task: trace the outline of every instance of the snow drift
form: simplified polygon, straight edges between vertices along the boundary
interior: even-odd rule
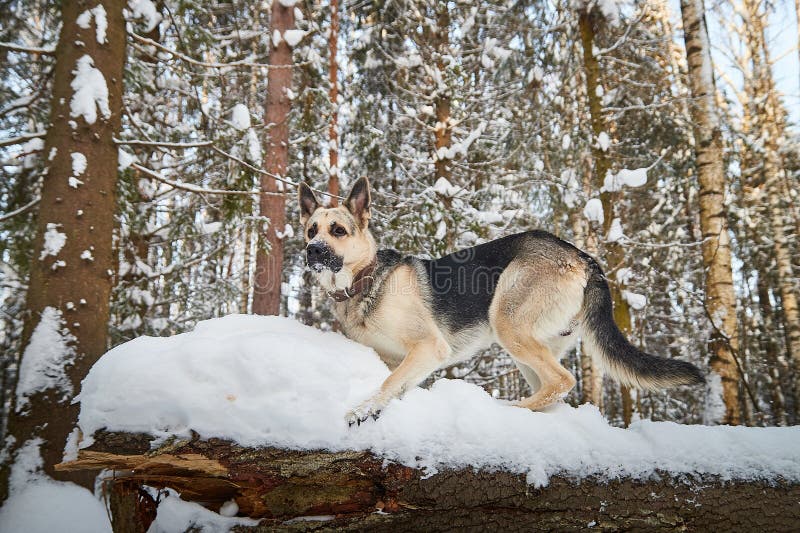
[[[665,422],[636,421],[629,430],[609,426],[595,407],[558,405],[544,412],[530,412],[491,398],[482,388],[461,381],[440,380],[429,390],[417,388],[387,406],[379,420],[349,429],[343,414],[375,391],[390,372],[373,351],[336,334],[317,331],[286,318],[234,315],[199,323],[192,332],[166,338],[140,338],[117,347],[102,357],[82,384],[80,426],[85,437],[81,447],[89,446],[95,430],[146,432],[157,436],[188,435],[192,429],[204,437],[229,438],[247,446],[272,446],[298,449],[369,450],[386,458],[433,472],[445,466],[499,469],[526,474],[530,484],[546,485],[551,475],[647,478],[659,472],[714,475],[726,479],[778,479],[800,482],[800,428],[762,428],[686,426]]]

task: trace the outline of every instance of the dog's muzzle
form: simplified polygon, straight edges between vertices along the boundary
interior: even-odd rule
[[[310,242],[306,248],[306,258],[308,266],[317,272],[320,272],[325,269],[329,269],[335,273],[340,271],[343,265],[343,259],[335,254],[326,244],[319,242]]]

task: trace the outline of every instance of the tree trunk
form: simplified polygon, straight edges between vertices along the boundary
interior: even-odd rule
[[[434,181],[440,178],[451,179],[451,173],[450,160],[444,153],[450,148],[452,140],[451,115],[451,103],[449,94],[441,94],[438,90],[435,100],[435,110],[437,122],[434,129],[435,172]],[[437,5],[437,32],[432,36],[437,67],[443,77],[447,66],[444,61],[444,56],[449,53],[449,39],[450,17],[446,5]]]
[[[243,229],[243,251],[242,270],[240,275],[241,279],[241,291],[239,307],[242,314],[247,314],[249,306],[251,282],[251,266],[253,229],[251,225],[247,224]],[[252,214],[252,204],[250,204],[250,211]]]
[[[435,165],[435,179],[444,178],[450,180],[451,174],[450,161],[445,154],[451,143],[452,132],[450,128],[450,99],[446,96],[439,96],[436,100],[436,105],[435,109],[437,122],[435,127],[434,136],[434,149],[436,154]]]
[[[600,189],[608,172],[611,168],[611,162],[606,152],[600,146],[597,140],[601,133],[606,132],[607,126],[602,107],[602,102],[598,90],[602,88],[598,58],[594,55],[595,33],[593,22],[596,16],[588,5],[579,11],[579,28],[583,53],[583,60],[593,137],[592,142],[592,157],[594,161],[594,179],[596,189]],[[630,336],[632,330],[631,325],[630,308],[627,302],[622,296],[622,283],[612,281],[610,285],[612,296],[615,322],[626,337]],[[603,234],[608,236],[615,213],[615,197],[619,194],[606,191],[600,194],[604,214],[603,227]],[[618,243],[607,243],[607,267],[610,272],[621,268],[625,258],[624,251]],[[630,424],[633,406],[629,389],[620,387],[622,405],[623,421],[626,427]],[[598,394],[602,394],[602,381],[594,378],[592,381],[597,384]],[[593,364],[592,373],[598,370]]]
[[[798,302],[798,290],[786,226],[790,226],[791,210],[789,206],[794,200],[784,194],[786,178],[786,172],[778,141],[785,136],[785,127],[783,110],[777,96],[771,72],[769,54],[765,44],[765,63],[767,67],[769,91],[766,101],[769,111],[762,118],[768,122],[768,136],[765,142],[766,156],[764,160],[764,169],[767,180],[765,186],[768,192],[768,201],[773,231],[773,242],[781,304],[783,312],[787,351],[795,366],[794,383],[794,402],[796,419],[800,418],[800,306]],[[765,39],[763,27],[761,25],[761,37]]]
[[[595,34],[593,24],[593,14],[587,6],[579,10],[579,28],[583,53],[583,61],[586,80],[586,88],[589,105],[593,136],[592,143],[592,154],[594,162],[594,174],[599,190],[607,173],[612,166],[606,153],[596,141],[598,136],[607,129],[603,114],[601,97],[597,94],[600,86],[600,67],[599,62],[593,51]],[[610,193],[606,192],[601,195],[605,216],[608,220],[608,224],[604,219],[604,231],[607,233],[611,220],[612,211],[610,203],[611,199]]]
[[[71,365],[61,359],[52,362],[63,368],[71,389],[57,386],[32,394],[27,408],[20,412],[13,405],[9,421],[9,432],[15,439],[13,452],[31,439],[40,438],[44,472],[63,480],[65,474],[57,474],[52,467],[62,460],[64,447],[77,419],[78,407],[71,400],[91,366],[106,351],[112,274],[115,269],[112,242],[115,219],[118,152],[113,140],[121,125],[122,80],[126,43],[125,23],[122,12],[125,0],[104,0],[99,2],[61,2],[63,23],[57,47],[51,104],[51,117],[43,154],[48,158],[49,169],[44,177],[32,258],[22,346],[27,345],[45,310],[50,308],[63,317],[65,339],[73,338],[74,359]],[[102,5],[107,15],[107,31],[97,36],[94,16],[88,30],[76,24],[80,13],[96,5]],[[0,502],[7,496],[7,468],[5,464],[2,474]],[[105,84],[108,100],[87,98],[86,92],[98,93]],[[62,247],[45,245],[46,241],[65,239]],[[65,476],[89,484],[90,477]]]
[[[796,416],[800,418],[800,376],[797,369],[800,369],[800,311],[793,281],[794,277],[789,246],[784,226],[785,222],[784,217],[785,210],[779,188],[780,179],[783,171],[779,164],[779,155],[777,150],[769,149],[764,161],[765,172],[768,178],[766,182],[769,212],[772,229],[772,238],[777,267],[777,278],[780,297],[783,313],[787,351],[795,366],[794,400]],[[764,144],[772,144],[768,141]]]
[[[329,179],[328,190],[330,194],[330,207],[338,206],[338,196],[340,192],[338,156],[338,70],[337,56],[339,27],[339,0],[330,0],[330,6],[331,16],[329,42],[329,97],[331,108],[331,113],[329,129]]]
[[[595,362],[592,356],[581,346],[580,352],[581,392],[580,403],[590,403],[596,406],[600,411],[604,413],[602,378],[602,370]],[[598,250],[597,233],[587,226],[587,222],[580,211],[574,209],[570,215],[572,222],[574,238],[577,246],[593,256],[597,256]],[[591,161],[588,165],[584,165],[583,186],[584,193],[588,196],[591,192],[592,186],[589,168]]]
[[[451,97],[449,91],[441,91],[438,87],[434,90],[435,94],[434,102],[436,121],[434,128],[434,182],[442,178],[452,182],[452,173],[451,160],[447,152],[452,143]],[[446,79],[446,71],[448,67],[443,58],[450,53],[449,44],[450,17],[446,3],[433,3],[436,7],[436,31],[430,36],[437,68],[442,79]],[[455,247],[456,233],[453,224],[447,224],[445,239],[445,250],[450,253]],[[445,212],[450,212],[452,208],[452,198],[448,196],[440,196]]]
[[[291,104],[288,92],[292,84],[292,50],[283,37],[285,32],[294,28],[294,8],[285,6],[280,2],[273,2],[271,10],[271,28],[273,36],[276,32],[282,37],[276,47],[272,38],[270,46],[267,94],[265,105],[265,117],[268,130],[266,142],[266,155],[263,168],[271,175],[261,175],[260,215],[270,219],[269,226],[261,237],[257,252],[252,309],[253,314],[270,315],[280,315],[282,277],[283,273],[283,243],[276,232],[283,232],[286,222],[284,184],[274,177],[285,178],[288,164],[289,125],[288,121]],[[267,247],[262,243],[266,239]]]
[[[254,225],[247,223],[243,229],[243,255],[241,277],[241,292],[239,308],[241,314],[247,314],[250,310],[250,295],[254,284],[252,277],[252,256],[254,240],[258,244],[259,238],[254,233]],[[250,79],[248,93],[248,108],[258,100],[258,81],[259,69],[252,68],[250,72]],[[257,3],[253,7],[253,17],[251,30],[256,31],[263,31],[260,21],[261,6]],[[251,53],[253,57],[257,56],[260,44],[256,38],[251,41]],[[255,207],[251,198],[247,198],[247,212],[253,215]],[[247,170],[248,183],[253,184],[256,178]]]
[[[735,296],[733,288],[730,242],[727,217],[724,202],[725,183],[721,133],[718,115],[715,106],[715,88],[708,37],[702,0],[681,0],[681,7],[690,86],[693,101],[690,111],[694,128],[696,163],[699,184],[700,222],[703,239],[702,252],[705,271],[705,305],[713,327],[710,339],[711,369],[721,377],[726,412],[722,423],[740,424],[739,389],[739,374],[734,357],[739,345]]]
[[[762,275],[765,269],[761,268],[758,275],[757,287],[761,319],[761,323],[758,328],[761,338],[769,375],[769,384],[771,396],[771,403],[773,419],[773,423],[778,426],[787,426],[787,421],[785,409],[785,401],[781,384],[781,374],[780,369],[781,365],[778,355],[778,345],[774,337],[776,329],[773,317],[774,313],[771,305],[768,284],[768,280]]]
[[[362,451],[295,451],[270,448],[244,448],[222,440],[168,442],[153,451],[146,435],[99,433],[91,447],[81,451],[77,460],[58,467],[65,470],[110,468],[106,483],[110,485],[112,521],[115,531],[145,531],[153,517],[154,502],[138,490],[142,485],[179,490],[183,499],[200,502],[216,512],[225,501],[236,500],[241,515],[264,519],[257,527],[238,527],[237,531],[553,531],[580,530],[590,527],[613,530],[723,531],[794,531],[800,519],[800,488],[797,484],[726,481],[710,477],[686,479],[663,474],[651,481],[591,478],[578,481],[555,476],[545,488],[533,488],[521,474],[443,468],[431,476]]]

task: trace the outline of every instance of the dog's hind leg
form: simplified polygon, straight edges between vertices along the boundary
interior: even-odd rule
[[[535,410],[540,409],[560,399],[574,387],[576,381],[572,374],[560,364],[558,358],[561,354],[554,351],[561,349],[564,342],[551,340],[561,338],[581,309],[585,276],[580,268],[573,268],[567,257],[563,259],[532,256],[519,259],[518,263],[510,265],[500,277],[489,312],[489,319],[497,340],[516,362],[530,369],[522,372],[526,379],[531,372],[541,384],[529,398],[520,401],[518,405]]]
[[[535,340],[532,336],[501,327],[498,336],[501,346],[508,351],[515,361],[527,367],[533,372],[542,385],[529,397],[520,401],[517,405],[534,410],[541,409],[563,398],[574,386],[576,382],[574,376],[559,363],[556,358],[546,346]],[[523,375],[527,377],[523,371]]]

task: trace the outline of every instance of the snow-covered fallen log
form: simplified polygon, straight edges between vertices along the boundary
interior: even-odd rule
[[[461,526],[531,530],[609,525],[620,528],[655,527],[796,529],[800,521],[800,428],[745,428],[690,426],[642,421],[627,429],[610,427],[593,406],[558,406],[540,414],[493,399],[480,388],[460,381],[440,380],[430,390],[416,389],[390,404],[378,420],[350,429],[344,421],[345,411],[369,395],[389,372],[373,352],[334,333],[323,333],[279,317],[233,316],[200,323],[193,332],[169,338],[141,338],[116,348],[101,359],[84,382],[81,393],[80,443],[68,450],[63,469],[108,470],[117,531],[141,528],[153,515],[154,505],[141,486],[169,487],[215,511],[235,500],[239,515],[265,519],[259,527],[309,528],[307,516],[335,518],[313,526],[438,530]]]
[[[174,488],[187,500],[199,501],[216,512],[227,502],[236,501],[240,514],[264,519],[255,529],[305,530],[314,521],[314,530],[375,529],[438,531],[456,528],[523,530],[575,529],[595,526],[625,529],[753,530],[792,531],[800,524],[800,487],[797,483],[725,481],[707,476],[674,476],[664,473],[647,481],[591,477],[580,481],[559,476],[551,479],[547,487],[536,489],[529,485],[523,475],[470,469],[444,470],[427,477],[422,471],[386,461],[368,452],[350,451],[334,452],[242,447],[223,440],[169,441],[153,450],[152,437],[140,434],[99,433],[92,447],[81,451],[78,459],[62,466],[68,469],[112,468],[117,474],[109,485],[115,531],[144,531],[155,516],[155,501],[138,489],[143,485]]]
[[[153,448],[153,436],[100,432],[91,447],[80,452],[78,459],[60,466],[64,469],[112,469],[116,473],[107,477],[115,531],[145,531],[156,514],[154,499],[139,489],[144,485],[177,490],[185,500],[201,502],[215,512],[228,502],[235,501],[240,515],[263,519],[255,529],[307,530],[314,521],[314,530],[369,529],[400,531],[450,531],[454,528],[521,531],[586,528],[704,530],[732,531],[741,530],[796,531],[800,521],[800,485],[783,481],[726,481],[714,476],[677,476],[658,471],[649,480],[607,479],[598,476],[577,480],[562,476],[553,477],[545,488],[533,488],[522,475],[501,471],[478,471],[470,468],[443,469],[433,475],[395,463],[389,463],[371,453],[362,451],[327,452],[244,447],[220,439],[171,440]]]

